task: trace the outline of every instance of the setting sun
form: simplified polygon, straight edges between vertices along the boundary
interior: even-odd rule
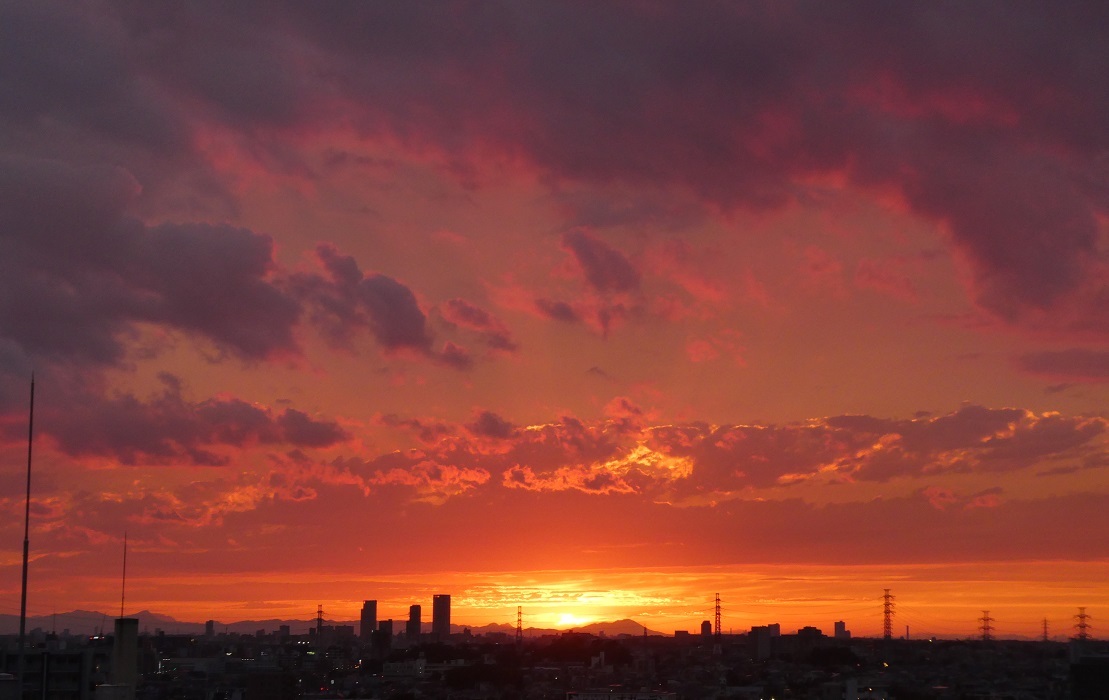
[[[587,624],[593,621],[593,618],[580,616],[570,613],[562,613],[559,617],[557,625],[561,627],[574,627]]]
[[[1097,634],[1109,633],[1109,3],[268,3],[264,13],[204,2],[150,17],[143,2],[8,2],[0,9],[0,628],[55,629],[54,613],[90,614],[82,634],[102,628],[107,617],[149,611],[165,633],[352,626],[363,637],[389,619],[404,641],[484,631],[522,638],[731,634],[778,623],[782,635],[808,627],[858,636],[1043,638],[1073,635],[1086,606]],[[362,609],[373,600],[376,617],[362,635]]]

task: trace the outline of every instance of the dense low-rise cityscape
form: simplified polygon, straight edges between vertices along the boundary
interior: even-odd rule
[[[140,629],[137,617],[116,618],[111,634],[80,635],[33,628],[20,660],[17,636],[5,636],[0,659],[0,700],[281,700],[303,698],[401,698],[622,700],[707,699],[763,700],[789,698],[812,700],[1085,700],[1109,698],[1109,643],[1092,639],[1086,617],[1081,618],[1077,637],[1066,642],[1046,639],[1036,641],[991,639],[988,618],[978,638],[964,639],[853,638],[844,621],[835,621],[832,635],[810,625],[789,633],[776,623],[756,626],[743,633],[721,633],[720,620],[705,620],[696,631],[680,630],[664,635],[627,620],[608,626],[620,633],[523,629],[519,612],[516,625],[474,629],[451,624],[449,594],[434,595],[430,624],[424,622],[422,605],[410,605],[407,620],[377,619],[377,600],[365,600],[357,624],[325,621],[321,607],[314,623],[300,626],[296,633],[289,623],[247,634],[227,631],[210,619],[199,634]],[[16,673],[24,667],[22,693]]]

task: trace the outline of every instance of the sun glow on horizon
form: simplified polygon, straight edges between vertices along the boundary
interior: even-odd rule
[[[557,626],[561,628],[571,628],[585,625],[595,621],[595,617],[585,616],[581,616],[571,613],[561,613],[558,619]]]
[[[377,599],[379,619],[403,619],[412,603],[430,604],[433,593],[452,593],[452,622],[459,626],[516,625],[518,613],[524,629],[568,630],[629,619],[656,633],[695,632],[704,621],[713,619],[714,594],[721,596],[722,631],[738,633],[760,624],[780,623],[784,632],[812,625],[828,632],[834,621],[843,620],[855,636],[876,636],[882,629],[882,589],[891,588],[896,599],[893,623],[898,633],[909,626],[913,637],[961,638],[975,635],[980,612],[987,600],[1001,637],[1038,636],[1046,617],[1054,634],[1068,634],[1079,604],[1095,611],[1109,605],[1109,593],[1102,584],[1109,572],[1109,560],[911,565],[770,565],[499,572],[442,572],[357,576],[332,572],[325,590],[314,573],[281,572],[240,576],[199,574],[187,582],[143,575],[129,581],[128,612],[146,609],[184,621],[216,620],[222,624],[250,620],[309,621],[322,603],[328,623],[345,624],[357,620],[362,599]],[[102,610],[119,583],[114,576],[84,579],[83,598],[60,587],[42,588],[72,609]],[[257,599],[241,600],[242,582],[249,581]],[[49,615],[51,609],[32,606],[32,615]],[[1052,584],[1059,575],[1070,584]]]

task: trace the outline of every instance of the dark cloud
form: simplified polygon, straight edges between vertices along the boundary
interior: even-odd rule
[[[472,434],[478,437],[485,437],[503,440],[513,437],[516,432],[516,426],[492,411],[481,411],[473,422],[466,426],[467,430]]]
[[[473,359],[469,352],[464,348],[448,341],[444,345],[442,350],[434,357],[443,364],[452,368],[459,370],[465,370],[471,368],[473,364]]]
[[[507,352],[514,352],[518,349],[518,345],[507,328],[502,322],[487,311],[463,299],[456,298],[449,300],[440,307],[440,312],[444,320],[449,323],[478,333],[482,340],[492,349]]]
[[[35,127],[51,131],[62,125],[122,144],[134,144],[163,155],[189,147],[186,119],[155,83],[136,79],[136,67],[126,32],[109,16],[98,14],[91,8],[60,3],[9,3],[0,10],[0,60],[6,68],[0,80],[0,114],[10,127]]]
[[[585,230],[575,229],[564,234],[562,238],[562,246],[573,255],[588,283],[598,292],[631,292],[638,289],[640,282],[640,275],[627,257]]]
[[[221,349],[247,359],[262,359],[299,352],[292,333],[300,312],[299,304],[274,282],[271,238],[244,229],[203,224],[167,224],[150,227],[126,216],[125,209],[139,189],[126,172],[115,168],[76,168],[59,162],[0,159],[0,334],[11,350],[33,359],[106,366],[120,363],[125,358],[125,342],[136,333],[137,324],[150,323],[201,335]]]
[[[350,435],[334,422],[317,420],[301,412],[289,409],[279,412],[232,398],[215,398],[192,403],[182,396],[180,384],[174,376],[163,375],[163,389],[159,394],[143,399],[128,393],[117,393],[107,397],[86,393],[53,394],[39,404],[38,430],[49,437],[62,453],[75,457],[103,458],[126,465],[153,464],[186,464],[219,465],[229,463],[227,448],[241,448],[259,444],[312,448],[328,447],[346,441]]]
[[[344,255],[332,245],[321,242],[315,251],[326,274],[298,273],[290,277],[289,286],[308,307],[311,320],[333,344],[349,348],[357,332],[367,330],[387,352],[409,351],[457,369],[468,369],[473,360],[465,349],[451,342],[445,343],[441,352],[433,349],[433,337],[428,327],[427,317],[411,288],[392,278],[378,273],[364,274],[352,256]]]
[[[317,247],[317,254],[328,275],[328,280],[317,276],[301,276],[300,281],[309,291],[308,297],[318,311],[316,318],[334,339],[347,341],[358,328],[368,328],[378,341],[388,350],[407,348],[429,353],[432,339],[426,326],[426,317],[411,290],[406,286],[389,277],[379,274],[363,275],[353,257],[341,254],[333,245],[321,244]]]
[[[315,420],[301,411],[286,408],[276,420],[277,426],[287,442],[298,447],[326,447],[345,440],[351,436],[335,422],[323,422]]]
[[[1080,348],[1073,348],[1065,350],[1028,353],[1017,357],[1017,363],[1020,368],[1030,373],[1076,380],[1097,382],[1109,380],[1109,351],[1103,351]]]
[[[371,10],[353,23],[307,8],[294,8],[314,43],[333,47],[340,91],[363,108],[358,117],[367,131],[388,130],[422,145],[433,143],[454,161],[491,149],[529,160],[558,179],[691,192],[715,207],[780,207],[802,194],[812,173],[842,173],[858,187],[897,191],[913,212],[943,223],[974,272],[974,293],[980,305],[1008,321],[1052,325],[1040,312],[1078,304],[1056,323],[1056,329],[1105,333],[1087,319],[1105,296],[1104,264],[1098,260],[1097,217],[1104,214],[1106,174],[1097,159],[1109,142],[1102,127],[1109,113],[1109,74],[1099,56],[1109,18],[1100,5],[1071,5],[1059,12],[1031,4],[1016,9],[998,3],[886,7],[863,4],[774,7],[706,5],[696,9],[617,5],[490,5],[475,13],[475,22],[426,54],[419,48],[443,32],[443,18],[416,11]],[[626,261],[579,233],[567,241],[595,289],[632,290],[637,277]],[[418,80],[390,84],[387,71],[400,61]],[[480,87],[455,81],[457,74],[483,75]],[[374,40],[385,25],[399,34]]]
[[[1008,321],[1065,333],[1106,334],[1109,293],[1097,222],[1106,214],[1109,72],[1101,59],[1109,13],[1099,2],[1053,7],[991,3],[880,7],[870,4],[675,7],[619,4],[481,3],[444,11],[372,5],[335,12],[322,4],[152,6],[122,2],[92,7],[45,2],[3,8],[0,116],[11,152],[61,154],[72,144],[87,158],[106,161],[101,142],[126,147],[112,152],[147,182],[192,175],[201,157],[194,144],[213,127],[248,145],[242,151],[274,169],[311,174],[289,143],[298,136],[340,126],[441,156],[455,173],[472,172],[491,153],[534,165],[552,183],[612,185],[640,202],[672,195],[693,196],[718,209],[780,207],[803,196],[814,174],[842,175],[855,186],[895,193],[914,213],[942,223],[973,272],[973,294],[982,307]],[[396,280],[371,276],[357,283],[359,303],[387,348],[425,347],[426,333]],[[640,275],[624,254],[577,228],[563,238],[592,288],[607,293],[636,291]],[[222,329],[223,340],[247,353],[269,352],[277,339]],[[907,295],[903,280],[863,267],[861,281]],[[109,357],[118,350],[109,337],[86,349]],[[553,318],[572,320],[568,308],[540,307]]]
[[[414,432],[421,441],[428,444],[435,444],[441,439],[453,433],[453,427],[446,423],[440,421],[403,418],[394,414],[387,414],[375,418],[381,425],[404,428]]]
[[[540,298],[535,300],[535,305],[538,311],[543,315],[551,319],[568,323],[577,323],[581,321],[580,315],[569,303],[559,300],[552,300]]]

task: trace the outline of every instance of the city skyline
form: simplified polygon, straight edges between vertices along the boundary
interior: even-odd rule
[[[399,625],[415,602],[434,620],[433,595],[452,592],[452,622],[514,621],[519,605],[541,626],[568,628],[599,619],[636,619],[655,630],[698,629],[718,592],[735,627],[778,622],[790,628],[842,618],[861,635],[881,632],[881,590],[893,589],[903,625],[940,635],[964,633],[988,609],[999,633],[1037,637],[1044,617],[1062,632],[1077,607],[1109,611],[1109,288],[1109,7],[1102,5],[754,3],[696,5],[523,2],[407,4],[76,4],[50,0],[2,7],[0,15],[0,437],[0,614],[19,612],[29,377],[36,379],[28,613],[119,607],[123,540],[127,539],[127,606],[187,618],[283,619],[321,606],[356,621],[368,595]]]
[[[892,637],[897,638],[971,639],[980,637],[982,604],[992,605],[993,637],[997,639],[1041,639],[1045,622],[1049,640],[1072,639],[1084,631],[1092,638],[1099,638],[1096,612],[1088,613],[1086,605],[1071,605],[1076,592],[1065,592],[1031,601],[1028,593],[997,590],[996,579],[977,582],[983,596],[975,601],[969,593],[976,589],[965,580],[960,582],[932,581],[930,591],[911,593],[903,604],[891,593]],[[856,636],[878,638],[884,634],[884,596],[880,593],[869,598],[853,599],[842,596],[818,601],[792,597],[784,600],[724,600],[722,632],[741,635],[757,626],[780,625],[786,635],[803,627],[829,628],[829,621],[845,622]],[[552,629],[569,630],[618,622],[618,616],[642,608],[641,601],[604,605],[595,600],[583,602],[573,589],[557,595],[558,586],[547,586],[526,597],[532,604],[524,609],[525,629]],[[382,620],[393,623],[393,634],[407,634],[415,598],[399,591],[401,587],[420,583],[402,578],[383,590],[393,590],[395,598],[362,601],[361,614],[350,600],[316,605],[324,624],[352,622],[357,636],[365,641]],[[506,629],[514,628],[517,606],[500,606],[503,591],[492,605],[462,597],[472,608],[463,610],[462,622],[447,622],[455,632],[463,628],[496,625]],[[683,615],[648,613],[637,618],[622,617],[660,634],[672,635],[677,629],[692,633],[715,613],[711,599],[707,605]],[[316,628],[317,618],[298,618],[296,609],[287,609],[288,618],[235,618],[218,620],[218,625],[252,625],[264,622],[302,622],[306,633]],[[766,582],[777,587],[786,579],[793,580],[789,592],[795,595],[812,588],[797,567],[790,567]],[[632,596],[634,591],[627,587],[592,591],[587,598]],[[967,599],[936,609],[923,602],[947,596]],[[103,626],[113,615],[96,613],[81,624]],[[563,610],[610,610],[609,618],[601,614],[578,616]],[[421,623],[422,634],[442,635],[431,620]],[[208,623],[178,618],[172,623],[197,626]],[[1044,586],[1042,580],[1025,582],[1031,592]],[[143,608],[140,613],[158,615],[160,611]],[[1099,581],[1088,581],[1090,590],[1099,588]],[[671,575],[675,572],[655,572],[651,577]],[[715,578],[718,585],[728,585],[723,578]],[[614,576],[627,576],[626,572],[608,572]],[[703,574],[697,580],[715,580]],[[513,619],[501,619],[510,611]],[[433,594],[433,600],[448,594]],[[826,586],[826,577],[817,584]],[[655,600],[664,592],[655,591]],[[512,578],[502,573],[500,580]],[[128,607],[127,617],[135,613]]]

